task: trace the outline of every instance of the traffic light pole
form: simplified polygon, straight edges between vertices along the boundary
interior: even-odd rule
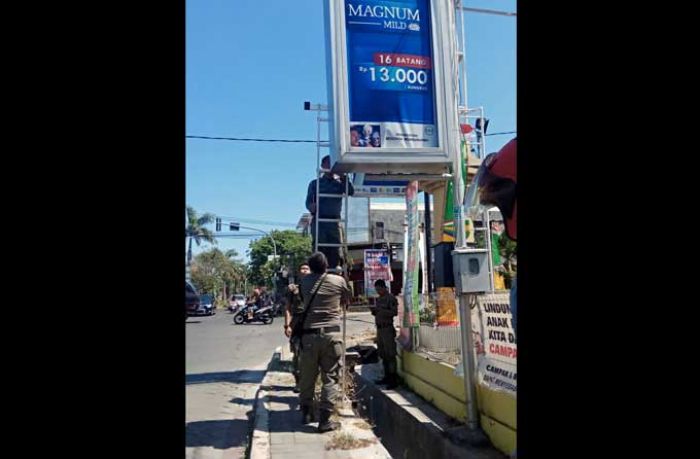
[[[238,228],[241,228],[260,232],[268,236],[271,240],[273,244],[273,254],[274,260],[277,260],[277,253],[275,240],[271,234],[262,230],[255,228],[238,225]]]
[[[234,222],[229,222],[229,231],[237,231],[242,228],[245,229],[259,232],[268,236],[271,240],[273,244],[273,256],[276,261],[277,257],[276,243],[271,233],[269,233],[260,229],[251,227],[243,226],[238,223]],[[221,217],[216,217],[216,230],[217,232],[221,231],[222,221]],[[190,242],[190,252],[191,250],[191,240]]]

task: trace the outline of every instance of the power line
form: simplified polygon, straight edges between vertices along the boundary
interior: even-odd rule
[[[251,233],[247,234],[243,233],[245,234],[214,234],[213,237],[220,238],[241,238],[260,237],[265,236],[261,233]]]
[[[285,139],[274,139],[252,138],[221,137],[199,136],[190,135],[186,135],[186,138],[196,139],[211,140],[243,141],[259,142],[298,143],[317,143],[316,140]],[[486,136],[503,135],[508,134],[517,133],[517,131],[508,131],[510,132],[492,133],[488,133],[484,135]],[[328,142],[327,140],[323,140],[319,142]]]
[[[282,226],[295,227],[298,225],[295,223],[281,222],[277,222],[262,220],[250,219],[244,218],[240,218],[225,216],[217,216],[217,217],[235,222],[239,222],[259,224],[265,225]]]
[[[471,12],[490,14],[506,16],[515,17],[518,15],[513,12],[502,11],[496,10],[477,8],[461,6],[460,9],[464,11]]]
[[[211,140],[219,140],[242,141],[265,142],[272,142],[295,143],[316,143],[316,140],[306,140],[284,139],[271,139],[249,138],[223,137],[198,136],[192,135],[186,135],[186,138],[198,139]]]
[[[512,134],[517,134],[517,131],[509,131],[507,132],[499,132],[495,133],[485,134],[485,136],[503,135]]]

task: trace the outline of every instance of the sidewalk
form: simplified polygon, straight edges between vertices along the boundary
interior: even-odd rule
[[[306,425],[302,425],[298,394],[293,392],[294,380],[291,370],[291,354],[285,345],[274,354],[268,371],[262,383],[256,403],[255,425],[250,452],[250,459],[335,458],[392,458],[374,434],[369,424],[350,410],[342,410],[337,419],[342,424],[339,430],[322,434],[317,433],[317,422]]]

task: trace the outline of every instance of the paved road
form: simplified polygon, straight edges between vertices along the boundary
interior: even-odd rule
[[[244,325],[233,325],[231,313],[220,311],[213,317],[190,317],[186,324],[186,459],[231,459],[244,457],[249,429],[249,419],[252,414],[256,391],[265,373],[266,367],[275,348],[283,344],[285,340],[282,332],[283,318],[276,319],[271,325],[254,324]]]
[[[256,392],[264,376],[267,364],[276,348],[287,343],[282,330],[283,318],[279,317],[270,325],[255,324],[233,325],[231,313],[219,310],[215,316],[189,318],[186,325],[186,459],[238,459],[244,457],[250,427],[249,421],[252,416]],[[372,326],[372,316],[368,313],[350,313],[348,317],[348,335]]]

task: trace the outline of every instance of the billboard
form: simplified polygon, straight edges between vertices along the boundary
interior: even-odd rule
[[[456,50],[450,23],[455,19],[450,0],[326,0],[326,20],[330,123],[330,145],[333,170],[343,172],[429,174],[449,172],[454,157],[458,133],[456,90],[453,79],[449,78]]]
[[[438,147],[437,134],[433,62],[431,42],[431,21],[428,0],[395,1],[377,0],[346,0],[346,38],[347,48],[350,133],[351,145],[367,152],[372,149],[393,147],[408,148]]]

